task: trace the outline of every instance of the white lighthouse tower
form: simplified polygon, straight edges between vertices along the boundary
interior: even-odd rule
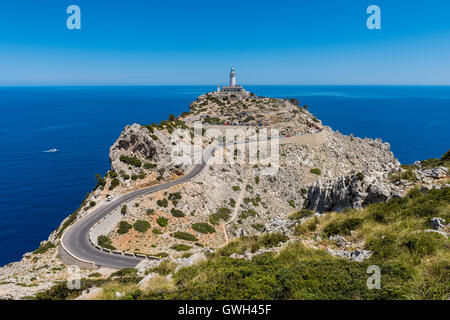
[[[234,68],[231,68],[230,77],[230,85],[231,87],[235,87],[236,85],[236,77],[235,73]]]

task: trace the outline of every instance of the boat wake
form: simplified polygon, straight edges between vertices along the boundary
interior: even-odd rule
[[[50,153],[54,153],[59,152],[59,150],[55,148],[51,148],[53,149],[50,149],[42,152]]]

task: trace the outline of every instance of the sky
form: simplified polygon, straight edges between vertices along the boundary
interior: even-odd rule
[[[450,85],[450,0],[340,0],[248,1],[129,0],[125,1],[107,0],[15,0],[0,2],[0,85],[171,85],[226,84],[230,67],[236,68],[238,83],[258,85]],[[66,27],[67,7],[74,4],[81,8],[81,30],[70,30]],[[378,5],[381,10],[381,30],[369,30],[366,25],[368,5]]]

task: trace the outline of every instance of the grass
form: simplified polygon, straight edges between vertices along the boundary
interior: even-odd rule
[[[406,180],[410,182],[417,182],[418,180],[415,174],[411,169],[407,169],[407,170],[396,173],[393,173],[389,175],[389,178],[391,182],[398,182],[402,180]]]
[[[33,254],[42,254],[48,251],[49,249],[57,247],[51,242],[48,242],[43,245],[42,245],[34,251],[33,250]]]
[[[449,150],[440,158],[442,159],[431,159],[425,160],[420,162],[421,167],[428,169],[431,168],[439,167],[441,166],[446,167],[450,169],[450,150]]]
[[[289,215],[288,218],[289,219],[293,220],[297,220],[311,216],[315,213],[314,212],[310,210],[306,209],[302,209],[302,210],[295,212]]]
[[[312,168],[311,170],[310,168],[310,173],[315,174],[315,175],[320,176],[321,174],[321,170],[318,168]]]
[[[155,280],[155,284],[143,289],[136,288],[133,274],[122,274],[103,285],[104,299],[116,299],[115,291],[124,292],[123,299],[151,299],[205,300],[218,299],[237,300],[259,299],[263,300],[290,299],[360,300],[365,299],[383,300],[424,299],[448,300],[450,291],[450,241],[438,233],[424,232],[433,216],[450,221],[450,188],[445,187],[423,193],[417,189],[411,190],[405,198],[391,200],[385,203],[373,204],[362,210],[348,210],[344,213],[329,213],[310,219],[300,226],[304,227],[302,239],[309,239],[319,232],[324,235],[338,233],[347,234],[347,239],[363,243],[365,249],[374,252],[370,258],[362,262],[354,262],[331,256],[326,250],[319,250],[306,247],[299,241],[293,241],[278,252],[272,252],[256,255],[251,259],[235,259],[228,257],[233,253],[255,252],[262,248],[275,247],[286,241],[287,237],[281,234],[264,234],[260,236],[247,236],[233,240],[223,247],[208,255],[208,260],[193,266],[182,268],[175,273],[172,265],[162,265],[157,272],[163,275],[170,271],[173,275],[173,282],[166,283],[162,280]],[[378,265],[381,270],[381,290],[368,290],[366,283],[369,275],[365,272],[370,265]],[[55,299],[70,298],[64,285],[39,294],[39,296]],[[180,251],[187,251],[192,247],[179,244],[171,248]],[[350,236],[349,230],[356,230]],[[306,228],[310,223],[314,228]]]

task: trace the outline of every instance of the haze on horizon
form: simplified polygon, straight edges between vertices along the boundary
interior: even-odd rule
[[[258,85],[264,84],[279,85],[299,84],[308,85],[328,84],[333,85],[450,85],[450,2],[445,0],[413,1],[400,0],[396,1],[383,0],[371,1],[352,0],[344,1],[246,1],[227,5],[223,2],[201,1],[157,1],[131,0],[126,2],[75,0],[70,2],[53,0],[31,2],[19,0],[0,3],[0,85],[111,85],[226,84],[229,68],[236,67],[239,83]],[[66,7],[76,3],[81,9],[82,30],[68,30],[66,26]],[[381,7],[382,30],[370,30],[366,27],[367,7],[373,3]]]

